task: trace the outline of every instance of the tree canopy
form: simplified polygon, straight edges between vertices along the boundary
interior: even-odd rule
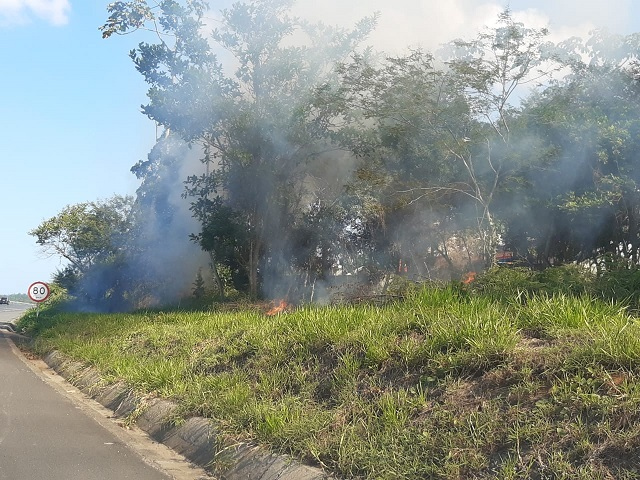
[[[116,195],[110,199],[103,201],[86,202],[65,207],[59,214],[43,222],[28,234],[36,237],[36,243],[42,247],[44,253],[51,255],[57,255],[69,261],[74,271],[81,273],[85,273],[94,265],[116,254],[123,244],[122,240],[131,227],[129,216],[133,202],[133,197],[124,197]]]
[[[299,286],[329,285],[348,274],[373,283],[393,272],[416,280],[458,278],[463,272],[485,268],[505,258],[538,268],[569,262],[590,262],[600,268],[612,259],[629,267],[637,266],[640,249],[638,170],[638,35],[614,36],[595,31],[589,39],[573,39],[554,46],[547,39],[548,30],[530,28],[517,21],[508,9],[473,39],[455,39],[439,52],[412,50],[393,58],[366,46],[367,35],[376,27],[376,14],[363,19],[349,30],[310,22],[292,15],[293,0],[243,0],[220,12],[213,28],[208,4],[193,0],[129,1],[111,2],[103,37],[146,29],[155,33],[130,53],[135,66],[150,89],[142,112],[165,130],[148,159],[132,168],[141,182],[135,207],[152,209],[157,218],[193,217],[195,228],[186,235],[208,255],[213,280],[220,294],[230,287],[254,296],[311,295]],[[94,204],[75,205],[32,232],[42,244],[83,272],[110,253],[104,232],[91,226]],[[190,208],[179,210],[172,199],[178,183]],[[128,228],[140,235],[139,213]],[[76,217],[89,225],[73,226]],[[122,230],[116,219],[111,233]]]

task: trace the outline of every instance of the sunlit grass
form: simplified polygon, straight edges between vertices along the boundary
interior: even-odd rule
[[[118,315],[42,313],[38,326],[30,318],[24,321],[37,334],[34,348],[41,353],[55,349],[98,368],[108,379],[123,380],[135,389],[177,401],[181,414],[213,417],[227,435],[240,440],[253,440],[349,478],[403,479],[444,478],[627,478],[640,468],[637,453],[640,448],[640,367],[640,333],[637,319],[619,304],[595,299],[584,294],[513,292],[508,295],[472,295],[456,286],[417,291],[403,302],[387,305],[308,307],[270,318],[255,310],[232,312],[142,312]],[[626,460],[632,451],[636,460]]]

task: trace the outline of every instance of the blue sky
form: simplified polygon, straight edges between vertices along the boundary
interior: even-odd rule
[[[132,165],[145,157],[155,140],[155,126],[140,113],[140,106],[145,100],[145,85],[128,56],[128,51],[140,40],[130,36],[102,40],[98,27],[106,20],[106,2],[86,0],[71,3],[69,10],[51,10],[40,15],[32,8],[22,8],[19,18],[13,15],[0,20],[1,85],[0,117],[2,121],[0,132],[1,217],[0,228],[0,293],[24,293],[33,281],[49,281],[60,264],[59,258],[45,258],[28,232],[46,219],[56,215],[65,205],[111,197],[114,193],[133,194],[136,188],[135,178],[129,171]],[[0,13],[5,8],[0,0]]]
[[[155,126],[140,113],[140,105],[145,103],[146,86],[127,55],[141,39],[139,35],[119,36],[103,41],[98,28],[107,19],[106,0],[0,0],[0,270],[0,294],[25,293],[33,281],[49,281],[56,269],[65,265],[58,259],[44,257],[28,232],[70,204],[109,198],[114,194],[134,194],[138,183],[129,168],[145,157],[155,141]],[[379,26],[371,41],[384,50],[419,44],[431,49],[453,38],[473,35],[481,25],[491,21],[506,2],[477,0],[341,0],[299,0],[296,13],[334,23],[352,23],[362,16],[378,10],[382,15]],[[511,0],[512,11],[530,26],[549,25],[555,36],[586,35],[590,29],[601,26],[623,33],[640,31],[640,2],[633,0]],[[221,2],[211,1],[214,8]]]

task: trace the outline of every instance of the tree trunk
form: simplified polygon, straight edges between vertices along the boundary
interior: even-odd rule
[[[636,211],[636,206],[633,201],[627,202],[628,220],[628,242],[631,246],[631,263],[635,268],[638,264],[638,248],[640,248],[638,234],[639,234],[638,217]],[[625,251],[627,247],[625,244]]]
[[[249,293],[251,298],[253,299],[257,298],[258,294],[258,273],[261,244],[260,239],[255,239],[250,242],[249,260],[248,264],[249,272]]]
[[[213,251],[209,251],[209,253],[211,264],[211,271],[213,279],[214,284],[218,292],[223,299],[224,297],[224,286],[222,280],[220,276],[217,268],[217,264],[215,254]]]

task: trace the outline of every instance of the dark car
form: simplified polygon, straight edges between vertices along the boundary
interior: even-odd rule
[[[8,306],[9,302],[9,299],[6,297],[0,297],[0,304],[7,304]]]

